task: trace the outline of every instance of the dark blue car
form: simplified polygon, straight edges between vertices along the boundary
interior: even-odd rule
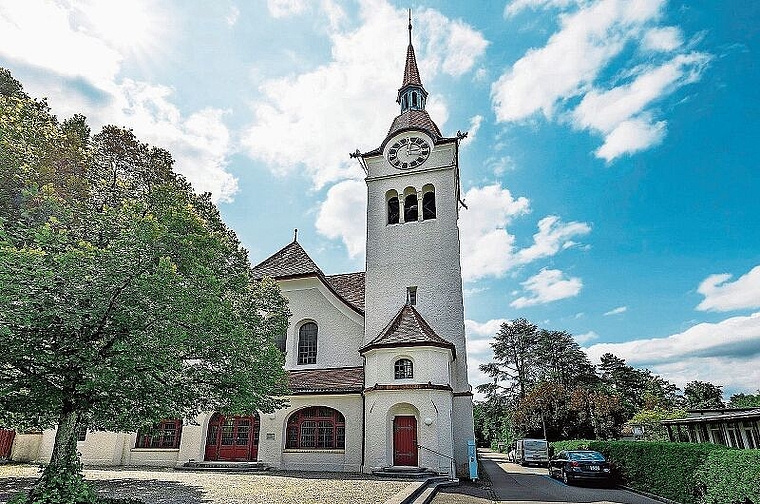
[[[553,478],[560,477],[565,484],[570,485],[582,481],[595,481],[605,483],[610,483],[610,465],[601,453],[595,451],[585,450],[565,450],[552,457],[549,464],[549,476]]]

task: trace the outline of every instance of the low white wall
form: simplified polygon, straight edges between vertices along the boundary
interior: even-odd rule
[[[17,462],[24,462],[28,463],[35,462],[39,459],[40,446],[42,441],[43,433],[32,433],[28,434],[16,433],[11,450],[10,460]]]

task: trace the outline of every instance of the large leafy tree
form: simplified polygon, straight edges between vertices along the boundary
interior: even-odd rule
[[[282,403],[272,398],[287,393],[282,357],[271,341],[287,327],[287,305],[273,281],[253,281],[246,253],[232,231],[226,227],[208,194],[198,195],[184,179],[173,172],[170,153],[141,143],[131,131],[109,126],[93,137],[82,116],[59,123],[44,102],[31,99],[5,69],[0,73],[0,324],[0,425],[21,428],[58,426],[51,460],[28,498],[29,502],[90,502],[94,497],[82,481],[76,451],[76,426],[113,430],[136,430],[166,418],[191,418],[203,410],[242,413],[273,410]]]
[[[724,408],[722,386],[717,386],[709,382],[695,380],[686,384],[684,388],[684,394],[687,408],[696,409]]]
[[[760,408],[760,389],[757,394],[750,394],[740,393],[734,394],[730,397],[728,406],[734,408],[747,408],[751,407],[756,408]]]

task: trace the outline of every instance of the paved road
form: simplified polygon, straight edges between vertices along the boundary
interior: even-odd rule
[[[591,486],[566,486],[560,481],[549,478],[545,468],[523,467],[506,461],[505,455],[483,450],[479,455],[490,482],[490,489],[487,482],[479,492],[473,485],[466,485],[439,493],[433,501],[433,504],[484,504],[492,502],[516,504],[561,503],[633,504],[662,504],[655,500],[624,490]]]

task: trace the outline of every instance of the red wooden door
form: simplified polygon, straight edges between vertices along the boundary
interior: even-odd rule
[[[10,458],[12,446],[15,435],[15,431],[6,429],[0,428],[0,459],[8,459]]]
[[[403,466],[418,466],[417,424],[415,416],[394,416],[393,433],[393,447],[394,459],[393,464]]]
[[[259,421],[258,416],[232,417],[225,417],[216,413],[210,420],[207,435],[205,454],[205,460],[244,461],[257,460],[259,437]]]

